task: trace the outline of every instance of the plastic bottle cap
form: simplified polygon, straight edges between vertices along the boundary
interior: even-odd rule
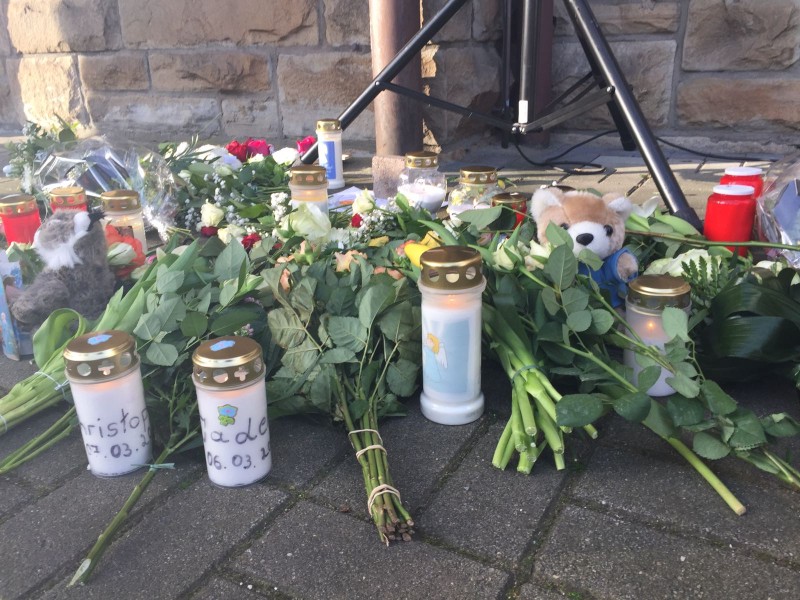
[[[713,188],[713,192],[716,194],[728,196],[753,196],[756,190],[751,186],[731,184],[729,185],[718,185]]]
[[[756,167],[729,167],[725,169],[725,175],[738,176],[744,177],[759,176],[763,175],[763,169]]]

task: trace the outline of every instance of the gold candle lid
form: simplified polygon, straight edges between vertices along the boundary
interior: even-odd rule
[[[320,131],[339,131],[342,129],[341,122],[337,119],[321,119],[316,122],[316,130]]]
[[[243,387],[266,376],[261,345],[250,338],[238,336],[226,336],[203,342],[195,351],[192,358],[193,362],[193,379],[196,385],[213,388],[224,389],[233,389]]]
[[[74,382],[98,382],[116,379],[131,372],[139,366],[139,361],[134,338],[126,332],[114,330],[99,332],[94,332],[77,337],[68,343],[63,354],[67,378]]]
[[[103,192],[100,197],[103,209],[109,211],[130,211],[139,209],[141,206],[139,193],[134,190],[124,190],[120,189]]]
[[[460,169],[460,175],[459,182],[465,184],[495,184],[497,181],[497,172],[494,167],[482,166],[468,166]]]
[[[36,200],[34,196],[26,194],[13,194],[0,198],[0,214],[5,216],[12,215],[26,214],[37,210]]]
[[[405,153],[405,166],[409,168],[431,168],[438,167],[438,156],[436,153],[428,151],[418,151],[414,152]]]
[[[290,174],[290,184],[300,187],[311,187],[315,188],[323,185],[327,185],[326,169],[324,167],[312,165],[299,165],[291,169]]]
[[[627,302],[645,308],[657,310],[667,307],[685,308],[690,305],[690,299],[691,287],[683,278],[665,275],[641,275],[628,284]]]
[[[72,187],[61,187],[50,190],[49,195],[53,206],[64,208],[68,208],[87,204],[85,192],[84,188],[77,186]]]
[[[529,198],[526,194],[519,192],[503,192],[505,193],[498,194],[492,197],[492,205],[502,205],[521,210],[525,210]]]
[[[482,265],[480,253],[472,248],[461,246],[442,246],[425,251],[420,257],[421,269],[420,284],[432,288],[443,290],[462,290],[480,286],[485,282],[481,270]]]

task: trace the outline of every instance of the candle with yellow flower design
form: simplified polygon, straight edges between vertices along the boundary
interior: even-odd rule
[[[433,422],[450,425],[466,424],[480,418],[484,409],[484,398],[480,388],[481,350],[481,296],[486,284],[481,271],[480,253],[470,248],[457,246],[448,246],[428,250],[421,257],[421,274],[418,285],[422,295],[421,313],[423,358],[423,390],[421,394],[422,413]]]

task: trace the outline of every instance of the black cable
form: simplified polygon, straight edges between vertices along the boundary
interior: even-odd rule
[[[574,150],[601,137],[615,132],[617,130],[608,130],[597,134],[586,139],[568,148],[559,154],[546,158],[541,162],[534,161],[524,154],[519,144],[515,142],[514,145],[521,157],[527,162],[535,166],[553,168],[564,172],[571,175],[596,175],[603,174],[606,170],[604,166],[597,163],[591,163],[572,161],[558,161],[558,159],[568,154]],[[576,169],[567,165],[573,165],[577,167]]]
[[[686,152],[706,158],[713,158],[723,160],[727,160],[743,162],[754,160],[752,157],[718,155],[706,152],[700,152],[684,146],[670,142],[662,138],[656,136],[657,141],[663,144]],[[769,162],[775,162],[775,159],[763,159]]]

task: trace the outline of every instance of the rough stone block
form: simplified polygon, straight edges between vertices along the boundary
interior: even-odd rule
[[[365,89],[372,79],[371,70],[371,60],[369,54],[357,54],[350,52],[332,52],[303,55],[280,55],[278,61],[278,85],[283,123],[283,134],[287,137],[303,137],[313,134],[317,119],[337,116]],[[348,138],[358,140],[374,139],[374,112],[371,105],[344,132],[344,146]]]
[[[666,124],[669,111],[674,60],[676,45],[674,41],[659,41],[657,42],[616,42],[611,44],[612,50],[649,124],[656,127]],[[554,97],[561,93],[589,71],[589,67],[580,44],[579,43],[558,43],[554,46],[552,74],[553,81],[557,83],[553,92]],[[613,125],[609,112],[604,105],[565,123],[568,128],[588,129],[607,128]]]
[[[649,0],[622,0],[607,4],[596,2],[591,2],[591,8],[602,31],[607,35],[632,34],[655,34],[674,33],[678,29],[680,17],[680,2]],[[554,13],[556,20],[555,35],[574,35],[574,29],[562,2],[554,2]]]
[[[0,489],[2,489],[3,500],[0,504],[0,522],[12,516],[19,507],[26,503],[30,503],[33,499],[34,495],[31,491],[8,476],[0,476]]]
[[[365,0],[325,0],[324,5],[326,29],[325,36],[329,44],[334,46],[351,45],[370,45],[370,22],[368,4]]]
[[[16,94],[12,94],[12,86],[6,70],[6,60],[0,57],[0,123],[16,124],[21,120],[20,115],[20,109],[17,100]],[[0,369],[5,368],[0,365]],[[9,366],[4,367],[9,369]]]
[[[85,115],[75,56],[50,56],[32,56],[19,59],[10,59],[6,62],[10,78],[16,78],[20,97],[24,103],[24,116],[29,120],[41,123],[51,123],[55,114],[69,121],[73,119],[81,120]]]
[[[460,41],[465,41],[471,39],[473,5],[478,3],[472,2],[466,2],[450,19],[433,38],[433,43],[438,43]],[[421,15],[423,24],[437,13],[445,4],[447,0],[422,0],[421,9],[422,13]]]
[[[198,580],[286,499],[286,493],[261,485],[235,489],[221,489],[212,485],[206,478],[186,490],[178,491],[167,501],[148,514],[147,518],[109,548],[104,562],[99,565],[89,585],[66,589],[61,583],[47,595],[46,599],[104,600],[111,598],[178,598]]]
[[[794,598],[800,582],[800,574],[770,561],[755,558],[738,548],[706,544],[695,539],[676,536],[585,509],[569,506],[561,513],[539,552],[534,571],[536,578],[551,584],[566,582],[594,598],[697,598]]]
[[[448,480],[419,520],[419,525],[428,535],[492,561],[499,560],[507,564],[516,564],[538,528],[547,508],[558,495],[565,473],[556,471],[548,452],[537,462],[530,477],[519,473],[511,467],[506,471],[500,471],[491,464],[493,453],[505,423],[496,423],[491,427]]]
[[[374,599],[378,585],[381,596],[388,598],[430,598],[432,594],[441,599],[498,598],[508,578],[506,573],[422,542],[399,543],[388,549],[376,547],[375,525],[301,501],[289,511],[277,519],[264,536],[234,562],[234,569],[269,584],[290,597],[323,598]]]
[[[87,95],[87,104],[92,121],[97,125],[121,132],[156,132],[160,140],[179,133],[189,133],[201,131],[206,135],[211,135],[219,129],[220,108],[218,100],[211,98],[184,96],[159,96],[101,93],[95,93]]]
[[[34,3],[27,0],[9,0],[7,13],[9,36],[14,47],[21,53],[32,53],[98,51],[119,48],[120,42],[119,21],[114,3],[103,0],[73,0],[67,3],[60,0],[40,0]]]
[[[464,48],[445,48],[429,44],[423,50],[423,86],[433,96],[483,112],[490,112],[496,101],[500,87],[500,57],[492,47],[480,46]],[[459,114],[432,107],[426,107],[423,111],[425,123],[438,145],[484,130],[486,126],[478,120],[465,118]]]
[[[388,198],[394,196],[397,192],[398,179],[401,171],[405,168],[405,160],[404,156],[394,155],[375,155],[372,159],[373,192],[376,198]]]
[[[317,0],[299,0],[291,2],[275,0],[174,0],[167,2],[160,0],[119,0],[119,10],[122,26],[123,39],[128,46],[160,48],[194,46],[217,42],[225,42],[240,45],[311,45],[318,43]]]
[[[222,126],[226,134],[232,137],[244,136],[253,137],[263,137],[270,141],[275,138],[282,136],[282,126],[278,111],[277,103],[274,98],[248,97],[222,98]]]
[[[800,81],[793,79],[733,79],[718,77],[705,77],[682,82],[678,87],[676,107],[679,120],[684,125],[723,128],[734,127],[738,130],[760,131],[773,130],[777,127],[789,130],[797,130],[800,123],[800,105],[793,100],[800,94]]]
[[[689,10],[682,62],[683,69],[697,71],[740,70],[784,70],[795,64],[800,56],[800,4],[795,0],[771,0],[767,5],[761,0],[690,0]]]
[[[207,584],[202,587],[193,597],[199,599],[228,600],[263,600],[264,597],[256,591],[254,584],[245,581],[241,581],[237,584],[227,580],[218,578],[214,578]]]
[[[140,91],[149,89],[149,82],[146,58],[144,53],[120,52],[115,53],[83,55],[78,57],[78,63],[81,76],[85,88],[89,90],[116,91]]]
[[[484,0],[480,2],[473,2],[472,38],[478,41],[486,41],[498,39],[502,36],[502,25],[503,13],[502,2],[499,0]]]
[[[249,92],[268,90],[270,86],[269,65],[266,56],[249,53],[233,51],[209,51],[205,52],[175,53],[151,52],[149,58],[151,80],[154,90],[186,92],[202,91]]]
[[[11,51],[11,47],[9,37],[8,29],[5,17],[0,10],[0,57],[9,55]]]

